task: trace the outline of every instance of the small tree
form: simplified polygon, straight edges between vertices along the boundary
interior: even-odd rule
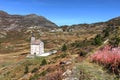
[[[109,35],[109,31],[107,30],[105,30],[104,35],[104,37],[108,37]]]
[[[109,36],[109,31],[110,33],[113,29],[110,27],[108,27],[103,30],[104,36],[104,38]]]
[[[48,64],[47,63],[46,59],[43,59],[41,63],[41,66]]]
[[[98,35],[94,38],[93,45],[101,45],[103,41],[102,42],[102,38],[100,34]]]
[[[67,50],[67,46],[65,44],[63,45],[61,50],[65,52]]]
[[[24,74],[27,74],[29,70],[28,66],[26,64]]]

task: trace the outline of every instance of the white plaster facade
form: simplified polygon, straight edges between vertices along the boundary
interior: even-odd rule
[[[31,47],[30,45],[31,49],[31,55],[40,55],[44,53],[44,43],[40,40],[35,40],[35,37],[31,37]]]

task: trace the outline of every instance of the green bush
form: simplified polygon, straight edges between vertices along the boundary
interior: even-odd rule
[[[61,49],[61,50],[65,52],[67,50],[67,46],[64,44]]]
[[[101,45],[103,41],[103,40],[100,34],[96,35],[96,37],[94,39],[92,44],[95,45]]]
[[[47,63],[46,59],[43,59],[41,63],[41,66],[43,66],[47,64]]]
[[[24,74],[27,74],[29,71],[29,69],[27,65],[26,64]]]
[[[31,72],[33,73],[38,71],[38,68],[34,68]]]
[[[108,27],[103,30],[104,38],[109,36],[110,35],[109,32],[111,32],[112,29],[109,27]]]
[[[88,52],[82,51],[79,53],[79,56],[81,56],[85,57],[87,53]]]

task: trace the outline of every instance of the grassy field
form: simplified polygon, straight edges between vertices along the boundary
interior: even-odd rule
[[[48,32],[44,32],[39,35],[36,30],[35,36],[39,39],[40,38],[45,44],[45,51],[54,50],[52,49],[58,50],[57,54],[46,57],[38,57],[31,59],[26,58],[26,54],[30,54],[30,34],[29,32],[25,32],[18,34],[16,31],[16,34],[10,32],[7,38],[2,40],[1,39],[0,48],[0,80],[30,80],[28,79],[35,80],[47,80],[46,77],[52,77],[56,78],[56,74],[57,76],[59,73],[59,77],[68,69],[73,69],[75,66],[78,72],[74,73],[80,80],[115,80],[114,75],[108,74],[103,68],[96,64],[92,63],[89,62],[88,57],[81,57],[80,58],[79,53],[83,50],[87,51],[85,52],[92,51],[92,49],[97,49],[97,47],[93,47],[90,42],[90,40],[96,36],[96,34],[101,32],[101,30],[94,28],[95,29],[84,30],[84,29],[79,31],[73,32],[53,32],[55,33]],[[65,44],[67,45],[67,50],[66,52],[62,51],[61,50],[62,45]],[[65,61],[69,61],[72,62],[68,65],[60,65],[62,64],[60,63]],[[44,65],[42,65],[42,61],[45,59],[47,63]],[[87,39],[87,43],[83,41]],[[80,73],[81,71],[81,75],[76,73]],[[71,46],[73,44],[76,46]]]

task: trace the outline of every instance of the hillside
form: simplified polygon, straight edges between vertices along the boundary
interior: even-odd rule
[[[107,22],[108,25],[115,26],[113,25],[118,26],[120,26],[120,17],[116,17],[116,18],[111,19],[108,21]]]
[[[8,12],[0,11],[0,30],[8,30],[6,31],[11,30],[17,30],[31,27],[35,27],[36,26],[38,28],[55,28],[58,26],[56,24],[48,20],[42,16],[39,16],[35,14],[23,15],[13,15],[6,13]]]
[[[92,30],[100,31],[106,28],[107,27],[115,27],[120,26],[120,17],[117,17],[113,18],[109,20],[104,22],[100,22],[88,24],[87,23],[81,24],[75,24],[70,26],[66,25],[61,26],[62,29],[66,31],[77,31],[86,30],[90,31],[88,30],[94,31]]]
[[[91,24],[81,24],[69,26],[63,26],[55,29],[64,29],[61,31],[50,32],[48,28],[47,29],[47,30],[42,28],[46,27],[48,26],[44,26],[40,28],[34,27],[36,28],[28,28],[32,26],[28,26],[27,24],[33,25],[31,21],[39,18],[40,17],[33,14],[31,15],[24,16],[20,16],[18,17],[23,17],[27,21],[21,22],[24,24],[19,24],[15,23],[18,25],[23,25],[22,27],[18,26],[14,28],[10,29],[6,28],[7,27],[9,27],[5,25],[9,25],[11,24],[4,23],[2,22],[3,26],[4,24],[6,27],[1,27],[2,32],[0,32],[0,80],[10,80],[8,79],[15,80],[66,80],[115,80],[119,80],[119,75],[114,74],[114,72],[110,71],[111,66],[107,65],[107,69],[104,63],[103,65],[91,61],[91,55],[100,50],[106,45],[112,44],[116,44],[116,38],[117,40],[119,36],[120,38],[120,25],[114,25],[110,23],[107,23],[112,20],[113,23],[117,23],[113,21],[115,20],[116,22],[116,18],[114,19],[109,20],[109,21]],[[30,54],[30,42],[31,32],[32,30],[34,34],[37,39],[41,39],[45,44],[45,52],[53,50],[58,50],[57,54],[52,55],[47,57],[36,57],[31,59],[27,58],[26,57],[27,54]],[[3,12],[4,13],[1,12],[0,14],[2,14],[1,18],[6,18],[4,17],[9,15],[10,14]],[[66,50],[62,50],[64,45],[66,46]],[[16,19],[12,19],[14,20],[19,22],[18,18]],[[39,23],[35,22],[34,21],[32,22],[37,24]],[[40,24],[40,25],[45,23],[44,22],[38,24]],[[15,28],[21,29],[20,31]],[[118,41],[117,44],[118,47],[120,44],[118,45]],[[118,17],[118,21],[119,23],[119,19]],[[43,64],[43,60],[45,61]],[[8,19],[9,21],[9,16]]]

